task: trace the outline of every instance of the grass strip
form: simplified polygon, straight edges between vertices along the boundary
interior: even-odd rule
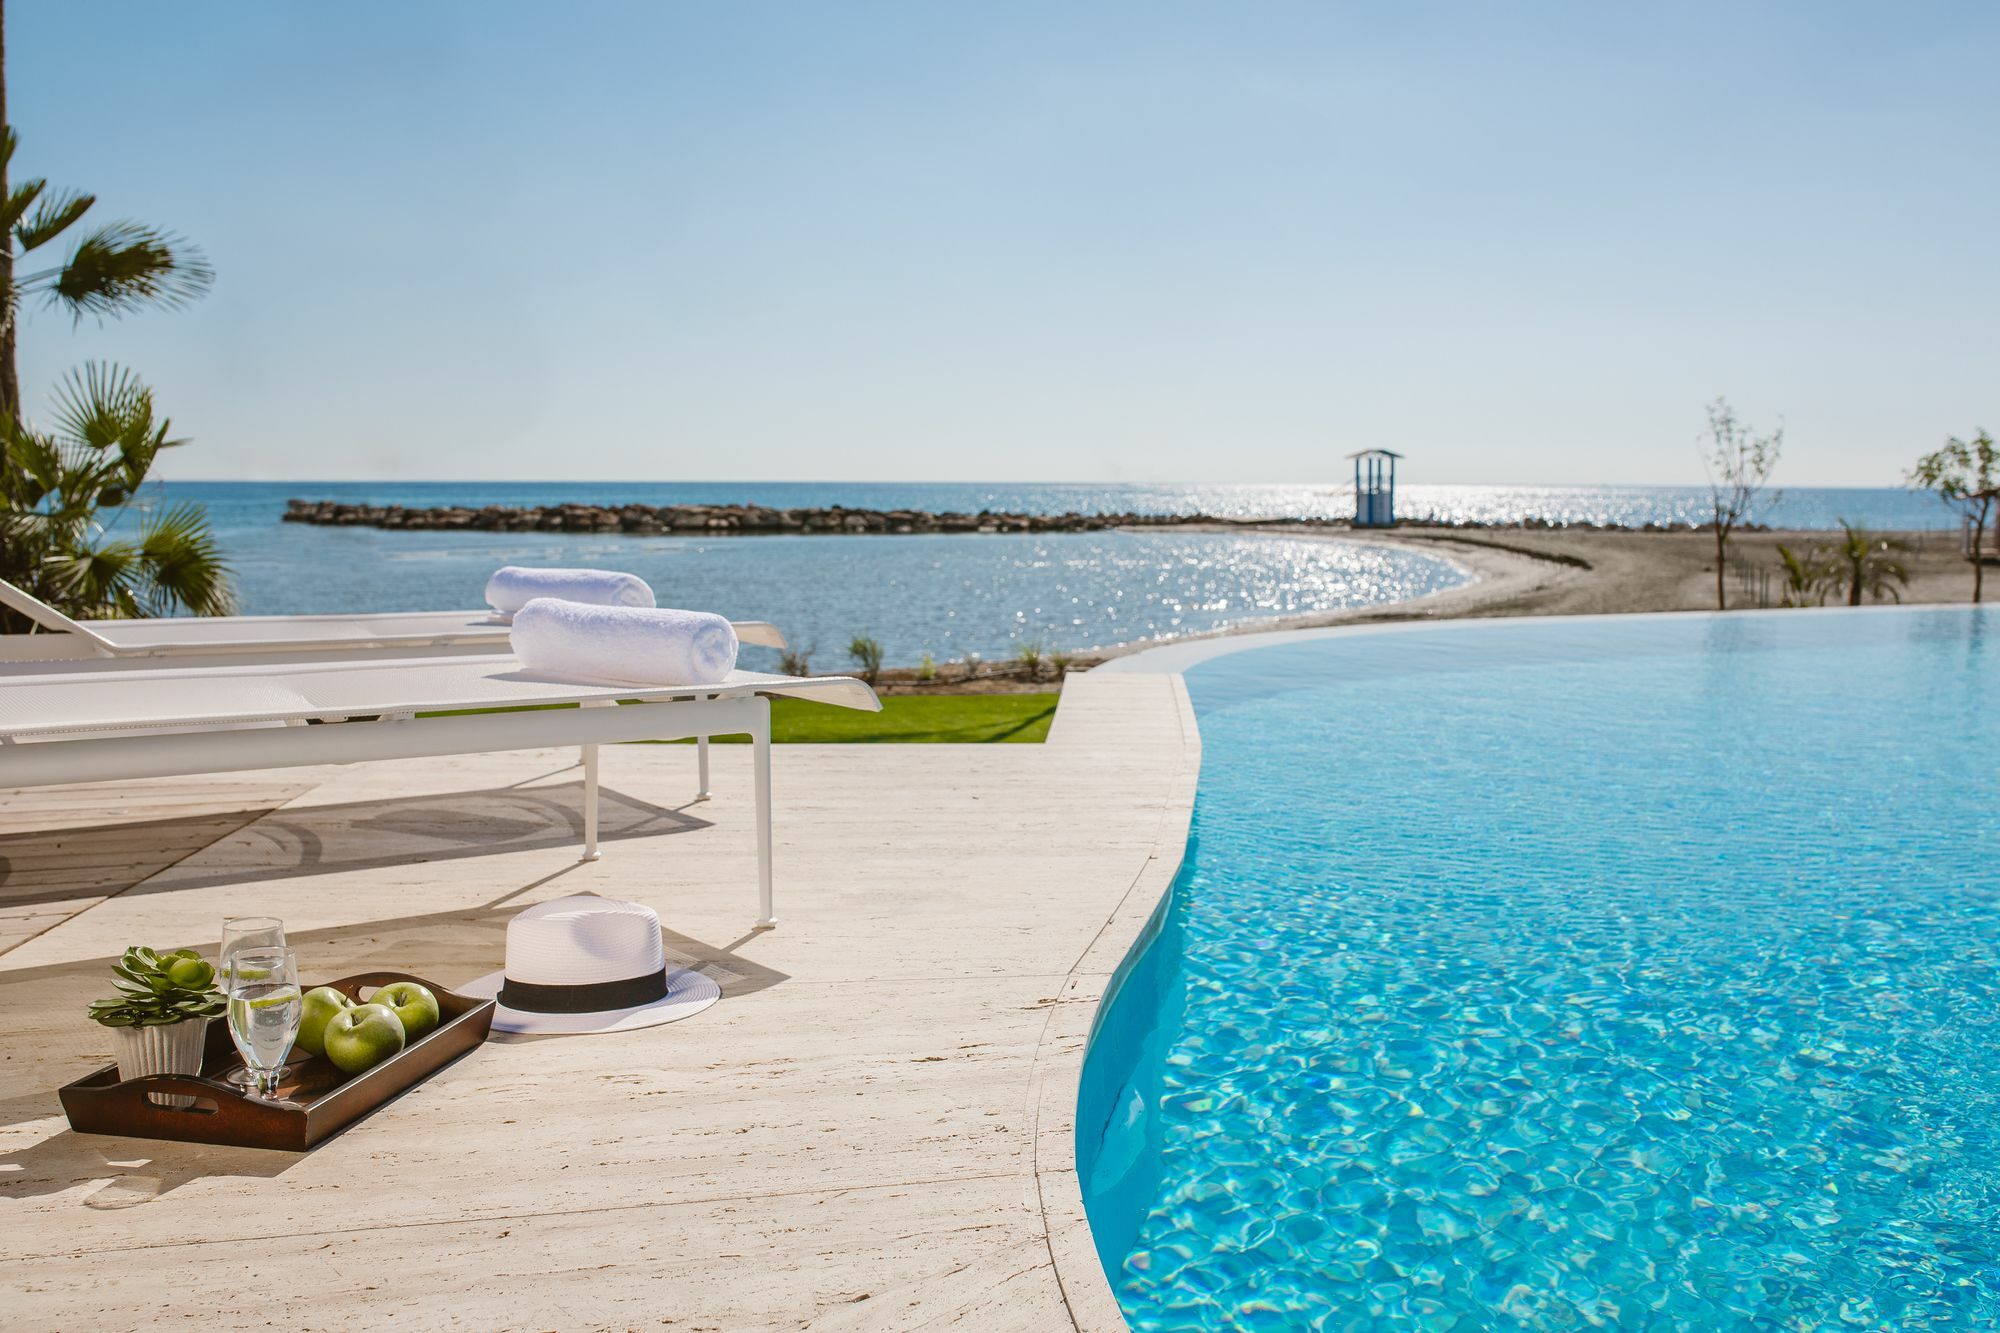
[[[922,744],[1040,743],[1045,740],[1059,698],[1055,692],[1036,693],[887,696],[881,713],[869,713],[788,697],[773,698],[772,729],[774,743],[889,743]],[[571,707],[575,705],[548,705],[505,709],[455,710],[418,716],[453,716],[487,712],[532,711],[545,707]],[[748,738],[717,736],[715,743],[744,743]]]

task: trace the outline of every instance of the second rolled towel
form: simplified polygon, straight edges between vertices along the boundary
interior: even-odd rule
[[[496,571],[489,579],[485,592],[486,601],[499,613],[512,615],[536,597],[557,598],[572,602],[612,606],[652,608],[656,603],[652,589],[641,577],[625,572],[584,568],[542,568],[507,566]]]
[[[509,637],[515,656],[531,671],[563,680],[597,684],[672,685],[707,685],[721,683],[735,666],[739,644],[732,623],[720,615],[676,609],[598,606],[539,597],[515,612]]]

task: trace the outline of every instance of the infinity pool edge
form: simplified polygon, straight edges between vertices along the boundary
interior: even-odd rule
[[[1066,973],[1037,1043],[1027,1107],[1033,1118],[1033,1178],[1050,1258],[1072,1322],[1081,1333],[1117,1333],[1128,1326],[1100,1259],[1085,1208],[1076,1155],[1076,1128],[1085,1059],[1098,1018],[1144,951],[1141,946],[1166,905],[1186,854],[1200,765],[1200,739],[1187,689],[1178,674],[1160,678],[1163,693],[1146,699],[1131,698],[1130,677],[1093,679],[1088,672],[1067,679],[1049,745],[1115,744],[1117,713],[1124,708],[1172,709],[1180,740],[1176,755],[1177,767],[1148,859],[1094,938]]]

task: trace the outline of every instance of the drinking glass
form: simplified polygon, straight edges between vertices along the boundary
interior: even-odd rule
[[[283,922],[279,918],[268,916],[242,916],[225,918],[217,962],[218,974],[226,973],[230,957],[241,949],[281,949],[287,946]]]
[[[282,948],[241,948],[224,961],[229,1031],[251,1077],[254,1094],[275,1101],[278,1083],[301,1022],[302,1004],[294,951]]]

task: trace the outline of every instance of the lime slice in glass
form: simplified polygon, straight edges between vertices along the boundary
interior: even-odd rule
[[[277,993],[238,1001],[252,1008],[264,1008],[294,1003],[301,999],[298,990],[285,990]]]

